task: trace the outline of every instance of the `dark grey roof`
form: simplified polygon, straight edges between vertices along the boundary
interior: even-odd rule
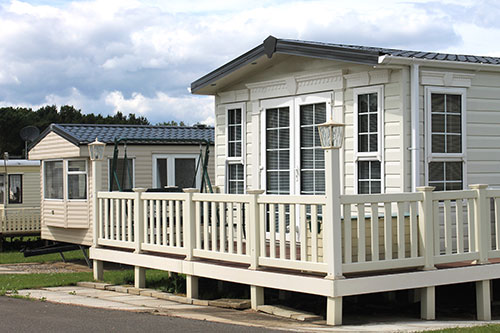
[[[385,55],[404,58],[419,59],[465,63],[500,65],[500,57],[479,56],[441,53],[403,50],[396,49],[340,44],[326,43],[286,39],[278,39],[270,35],[262,44],[195,81],[191,85],[191,90],[194,94],[199,90],[213,83],[219,79],[233,72],[265,55],[269,58],[275,53],[309,57],[372,65],[378,65],[379,57]]]
[[[112,144],[117,139],[127,139],[127,143],[136,144],[193,144],[204,141],[214,144],[214,128],[202,125],[190,127],[180,126],[160,126],[138,125],[112,125],[90,124],[52,124],[30,145],[30,149],[35,145],[49,133],[53,131],[76,145],[88,144],[96,139],[107,144]]]

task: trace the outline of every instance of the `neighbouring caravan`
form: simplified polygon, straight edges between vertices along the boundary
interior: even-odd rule
[[[21,159],[17,160],[0,160],[0,240],[5,237],[39,234],[40,230],[40,162]]]
[[[91,165],[87,145],[97,139],[106,144],[105,157],[102,163],[102,186],[99,190],[130,190],[135,187],[152,188],[177,187],[199,187],[202,180],[200,176],[201,167],[198,163],[201,151],[205,152],[206,143],[211,148],[214,141],[214,129],[206,126],[184,127],[132,125],[101,125],[53,124],[30,146],[29,159],[41,160],[40,182],[41,192],[42,239],[85,245],[92,244],[92,196],[93,190]],[[120,151],[115,163],[118,176],[110,177],[112,172],[114,145],[115,139],[120,141]],[[207,169],[209,177],[214,176],[214,164],[210,161]]]

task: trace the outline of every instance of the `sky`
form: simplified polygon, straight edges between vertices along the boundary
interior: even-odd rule
[[[269,35],[282,38],[417,50],[492,56],[500,56],[500,19],[500,1],[445,0],[441,1],[339,0],[286,1],[282,0],[209,0],[117,0],[75,1],[53,0],[14,1],[0,0],[0,106],[29,107],[36,109],[45,105],[72,105],[86,113],[109,115],[118,111],[145,116],[154,124],[173,120],[188,123],[214,124],[213,97],[191,95],[189,89],[192,82],[261,43]]]

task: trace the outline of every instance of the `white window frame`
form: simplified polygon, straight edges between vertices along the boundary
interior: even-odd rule
[[[301,167],[300,162],[300,105],[326,103],[326,121],[330,120],[333,114],[332,104],[333,92],[328,91],[289,97],[261,100],[261,180],[261,185],[263,189],[267,189],[266,174],[267,176],[266,159],[266,110],[276,108],[289,107],[290,113],[289,117],[290,121],[290,195],[297,195],[301,193],[300,182],[301,178],[300,171]]]
[[[246,114],[247,116],[246,107],[246,103],[234,103],[225,105],[225,171],[226,176],[224,181],[225,193],[229,193],[229,164],[242,164],[243,168],[243,182],[244,194],[247,190],[246,185],[247,184],[246,175]],[[241,156],[229,156],[229,111],[235,109],[241,109]]]
[[[63,177],[63,183],[64,191],[65,199],[68,201],[87,201],[89,198],[89,188],[88,165],[88,161],[85,159],[69,159],[63,161],[63,170],[64,168]],[[69,196],[69,181],[68,179],[70,175],[76,175],[79,174],[84,174],[86,178],[86,198],[84,199],[70,199]],[[69,162],[71,161],[84,161],[85,165],[85,171],[69,171]]]
[[[66,198],[65,199],[66,187],[66,183],[65,179],[66,175],[65,163],[63,159],[48,159],[50,160],[46,160],[42,161],[42,171],[43,193],[43,200],[52,201],[64,202]],[[47,198],[45,195],[45,190],[47,186],[45,176],[45,171],[46,163],[48,162],[62,162],[62,167],[63,173],[62,178],[62,187],[63,185],[62,194],[62,198]]]
[[[132,160],[132,183],[133,181],[132,188],[136,187],[135,186],[136,180],[136,175],[135,156],[131,156],[133,157],[127,157],[128,160]],[[108,157],[108,164],[107,175],[108,181],[107,188],[109,191],[111,181],[110,176],[110,172],[111,170],[113,157]],[[119,159],[123,159],[123,157],[121,158],[117,158]]]
[[[152,172],[153,178],[152,180],[153,188],[159,188],[157,181],[157,159],[167,159],[167,186],[175,186],[175,159],[188,159],[193,158],[195,161],[195,166],[198,164],[199,156],[198,154],[153,154],[152,159]],[[199,171],[196,175],[196,187],[199,188],[201,183],[201,176],[200,178],[201,173]]]
[[[384,85],[378,85],[376,86],[370,86],[353,89],[353,124],[354,128],[353,132],[354,158],[354,193],[358,194],[359,183],[358,170],[358,161],[379,161],[381,165],[380,174],[381,172],[381,193],[385,193],[385,174],[384,151],[384,141],[385,137],[384,128],[384,115],[385,111],[384,98]],[[377,104],[378,108],[377,113],[377,152],[358,152],[358,96],[371,93],[377,93]]]
[[[424,90],[425,94],[425,137],[425,183],[429,185],[429,163],[434,162],[462,162],[462,189],[466,189],[468,185],[467,178],[467,164],[466,141],[466,116],[467,112],[466,103],[466,88],[444,87],[426,86]],[[462,153],[432,153],[432,139],[431,135],[432,131],[431,123],[432,119],[431,108],[432,104],[431,95],[432,93],[441,94],[461,95],[461,127],[461,135]]]

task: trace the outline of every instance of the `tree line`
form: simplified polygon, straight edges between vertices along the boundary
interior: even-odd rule
[[[37,110],[26,108],[0,107],[0,153],[8,152],[11,157],[24,157],[24,142],[20,136],[20,130],[26,126],[36,126],[42,133],[51,123],[70,124],[68,123],[89,124],[122,124],[145,125],[151,125],[146,117],[130,114],[127,116],[120,112],[118,112],[112,116],[111,115],[105,116],[92,114],[84,114],[79,110],[70,105],[61,106],[59,110],[55,105],[42,107]]]

